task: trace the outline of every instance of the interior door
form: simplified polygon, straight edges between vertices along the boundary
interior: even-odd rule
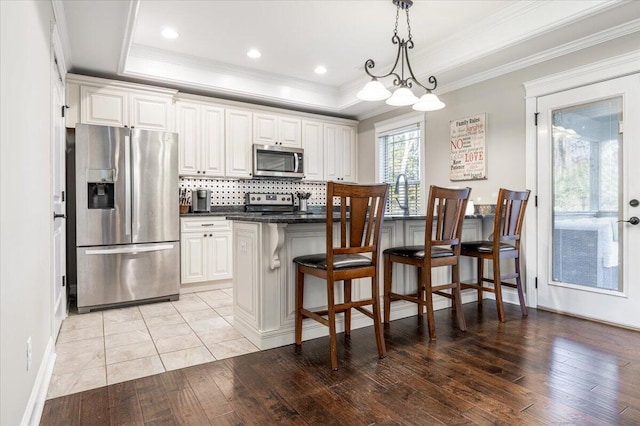
[[[640,263],[637,259],[640,252],[640,168],[638,164],[640,151],[640,73],[629,76],[574,89],[538,98],[538,306],[565,313],[640,329]]]
[[[65,131],[62,110],[64,106],[64,89],[63,80],[54,61],[52,61],[52,149],[52,206],[53,214],[52,239],[52,274],[52,336],[56,337],[62,322],[66,315],[66,287],[65,283],[66,267],[66,234],[65,177]]]

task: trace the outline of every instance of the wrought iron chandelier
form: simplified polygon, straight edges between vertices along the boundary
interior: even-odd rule
[[[432,92],[437,86],[437,80],[433,75],[428,78],[428,86],[421,84],[415,77],[409,61],[408,51],[414,47],[411,31],[409,16],[409,9],[413,4],[413,0],[391,0],[397,8],[395,26],[391,43],[398,46],[396,59],[392,69],[385,75],[374,75],[371,71],[375,66],[373,59],[368,59],[365,63],[365,72],[372,78],[357,95],[358,98],[367,101],[373,101],[386,100],[386,104],[397,106],[413,105],[413,110],[424,111],[434,111],[442,108],[446,105]],[[398,35],[398,24],[401,9],[406,12],[408,35],[407,39],[401,39]],[[396,88],[392,94],[378,79],[394,76],[393,84]],[[415,96],[411,90],[414,84],[424,89],[426,93],[419,98]],[[399,74],[395,69],[400,65]],[[405,78],[405,67],[408,74]]]

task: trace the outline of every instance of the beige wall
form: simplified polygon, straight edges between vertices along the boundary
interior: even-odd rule
[[[19,425],[27,411],[28,403],[42,365],[47,345],[51,337],[51,230],[52,223],[50,135],[50,23],[52,19],[52,7],[49,1],[4,1],[0,2],[0,90],[1,94],[0,123],[0,377],[0,425]],[[33,356],[31,367],[27,372],[26,345],[28,336],[32,338]]]
[[[442,95],[441,99],[448,105],[443,110],[426,113],[426,150],[425,181],[427,185],[456,186],[470,186],[472,190],[472,201],[481,204],[494,204],[499,186],[503,186],[512,189],[525,189],[525,95],[524,82],[587,64],[635,50],[640,46],[640,34],[636,33],[625,37],[514,72]],[[475,114],[487,112],[487,125],[488,131],[486,139],[487,180],[461,181],[449,181],[449,121]],[[360,122],[358,131],[359,173],[358,179],[362,184],[375,181],[374,168],[369,166],[374,163],[375,134],[374,123],[410,112],[411,107],[403,107]]]

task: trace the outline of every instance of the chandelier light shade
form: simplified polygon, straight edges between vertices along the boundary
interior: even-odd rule
[[[413,105],[413,109],[420,111],[432,111],[444,108],[445,104],[432,92],[437,86],[437,79],[433,76],[428,77],[428,86],[423,85],[415,77],[409,61],[408,49],[413,49],[414,45],[412,38],[409,16],[409,9],[413,4],[413,0],[392,0],[392,3],[397,7],[395,26],[392,38],[392,43],[398,46],[395,62],[392,68],[387,74],[375,75],[371,71],[375,66],[374,59],[368,59],[365,63],[365,72],[372,78],[357,95],[359,99],[367,101],[377,101],[386,99],[387,104],[397,106]],[[405,11],[407,20],[408,36],[406,40],[398,36],[398,24],[401,9]],[[390,76],[393,76],[393,86],[396,88],[392,94],[379,80]],[[410,91],[414,84],[424,89],[426,93],[419,98]]]
[[[357,98],[368,101],[374,101],[385,100],[391,96],[391,92],[384,87],[384,85],[374,78],[364,86],[362,90],[357,93]]]

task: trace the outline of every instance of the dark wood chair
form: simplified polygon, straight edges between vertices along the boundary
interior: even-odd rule
[[[436,338],[432,295],[437,294],[453,299],[453,305],[456,311],[458,326],[462,331],[467,330],[463,312],[460,289],[460,274],[459,270],[460,244],[464,215],[471,188],[452,189],[430,186],[425,231],[425,245],[397,247],[384,250],[384,321],[387,325],[390,320],[391,301],[402,300],[418,303],[418,316],[422,315],[426,305],[430,340]],[[418,279],[417,293],[408,295],[395,293],[392,290],[392,268],[394,262],[417,267]],[[447,266],[451,267],[451,283],[432,285],[432,268]],[[450,294],[444,291],[450,288]]]
[[[462,283],[462,288],[473,288],[478,290],[478,304],[482,304],[484,290],[495,294],[499,322],[505,322],[505,315],[503,306],[502,287],[506,286],[517,289],[522,315],[527,317],[528,313],[525,302],[521,280],[520,265],[520,251],[521,231],[530,190],[516,191],[500,188],[497,202],[492,236],[490,241],[480,241],[466,242],[462,244],[461,255],[477,258],[477,283]],[[502,260],[513,259],[515,263],[515,273],[501,273]],[[484,260],[491,260],[493,269],[493,278],[484,277]],[[493,283],[493,287],[485,286],[484,282]],[[510,283],[503,280],[515,279],[515,283]]]
[[[336,314],[344,311],[345,336],[349,336],[351,329],[351,309],[354,308],[373,319],[379,358],[383,358],[386,354],[381,323],[380,301],[378,280],[381,226],[388,192],[388,184],[370,185],[356,185],[327,182],[326,253],[295,257],[294,261],[296,265],[296,316],[295,333],[296,345],[302,345],[302,318],[311,318],[329,327],[331,367],[334,371],[338,369],[336,334]],[[303,307],[305,273],[326,280],[327,296],[327,310],[311,311]],[[352,279],[371,278],[371,297],[364,300],[353,301],[351,295]],[[339,227],[339,237],[334,239],[334,197],[340,197]],[[334,282],[344,281],[344,303],[335,303]],[[371,310],[365,309],[366,305],[371,305]]]

